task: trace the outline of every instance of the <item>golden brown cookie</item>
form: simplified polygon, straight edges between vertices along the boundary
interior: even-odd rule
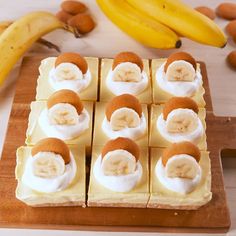
[[[228,20],[231,20],[236,19],[236,4],[234,3],[227,2],[225,3],[221,3],[216,9],[216,13],[218,16]]]
[[[61,103],[68,103],[74,106],[80,115],[84,107],[83,104],[80,99],[78,95],[78,94],[71,90],[65,89],[62,90],[60,90],[52,94],[49,98],[47,102],[47,108],[49,109],[56,104]]]
[[[167,101],[164,106],[163,111],[163,119],[166,120],[169,113],[173,110],[180,108],[184,108],[193,110],[196,114],[199,111],[197,103],[192,99],[188,97],[173,97]]]
[[[226,28],[226,31],[229,35],[233,37],[236,36],[236,20],[233,20],[231,21],[227,24],[225,30]]]
[[[56,13],[56,17],[61,21],[65,23],[67,23],[67,22],[73,15],[70,14],[62,10]]]
[[[68,13],[73,15],[77,15],[76,14],[85,12],[87,9],[86,5],[81,2],[77,1],[76,1],[66,0],[68,1],[63,1],[61,4],[61,8]]]
[[[38,153],[39,152],[53,152],[57,154],[61,155],[65,162],[65,164],[68,164],[70,161],[70,152],[68,146],[61,140],[57,138],[45,138],[36,143],[34,147],[32,148],[31,153],[32,157]]]
[[[162,162],[164,166],[165,166],[167,162],[172,156],[182,154],[187,154],[195,158],[198,163],[200,160],[201,154],[199,149],[197,146],[190,142],[181,142],[179,143],[174,143],[163,151],[162,156]]]
[[[62,63],[72,63],[76,65],[82,72],[84,75],[87,72],[88,66],[86,61],[81,55],[77,53],[67,52],[68,53],[63,53],[57,57],[56,61],[55,62],[55,67]]]
[[[206,16],[212,20],[214,20],[216,16],[215,12],[211,8],[204,6],[198,6],[200,7],[196,7],[195,10]]]
[[[139,117],[143,116],[142,115],[142,107],[138,99],[132,95],[128,94],[123,94],[115,97],[107,104],[105,113],[106,115],[107,120],[110,121],[111,116],[114,111],[120,108],[124,107],[132,109],[138,113]]]
[[[118,54],[117,54],[114,59],[113,61],[112,70],[114,70],[117,65],[124,62],[130,62],[135,64],[140,67],[141,71],[143,71],[143,62],[141,58],[136,54],[132,52],[122,52]]]
[[[139,159],[140,151],[138,145],[132,140],[128,138],[120,137],[117,138],[112,140],[110,140],[108,141],[103,148],[101,153],[102,157],[103,158],[108,152],[120,149],[125,150],[132,154],[136,159],[137,160]]]

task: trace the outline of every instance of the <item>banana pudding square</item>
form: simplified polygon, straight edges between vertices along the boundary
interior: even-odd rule
[[[181,86],[177,87],[175,86],[171,86],[172,92],[168,92],[168,91],[163,89],[157,81],[157,76],[158,78],[163,75],[163,68],[167,60],[168,59],[153,59],[151,62],[151,70],[152,84],[152,88],[153,102],[156,104],[162,104],[164,103],[174,96],[181,96],[183,97],[188,96],[192,98],[198,105],[200,107],[205,107],[206,103],[205,104],[204,96],[205,90],[201,82],[198,83],[200,83],[198,88],[196,92],[190,94],[190,92],[192,88],[188,86],[188,88],[183,88],[188,90],[187,92],[185,91],[178,91]],[[196,70],[199,76],[197,77],[201,77],[201,71],[200,64],[196,62]],[[168,85],[173,85],[180,82],[172,81],[168,83],[170,84]],[[192,83],[190,82],[192,81],[186,81],[183,83],[188,84]],[[162,86],[165,86],[164,82]]]
[[[53,190],[49,188],[60,188],[60,182],[59,187],[52,186],[59,180],[54,177],[54,183],[47,179],[47,180],[35,176],[31,179],[27,180],[32,182],[28,184],[24,182],[26,167],[31,166],[27,163],[31,157],[32,159],[31,152],[33,147],[26,146],[18,147],[16,155],[17,156],[15,174],[17,182],[16,193],[16,198],[22,201],[28,205],[35,207],[44,207],[49,206],[53,207],[58,206],[80,206],[85,207],[86,205],[85,198],[86,200],[86,183],[85,148],[77,145],[68,145],[69,149],[73,156],[75,161],[76,168],[76,172],[73,180],[65,188],[61,190],[55,189]],[[36,190],[38,186],[40,187],[40,191]],[[33,189],[28,185],[32,185],[34,188]]]
[[[195,210],[202,206],[206,204],[210,201],[212,197],[211,186],[211,165],[209,156],[209,152],[205,151],[201,151],[201,158],[199,162],[199,165],[201,169],[201,177],[200,181],[195,188],[191,191],[187,193],[182,193],[171,190],[164,186],[157,177],[156,173],[160,173],[157,167],[158,160],[162,158],[164,148],[151,148],[150,157],[151,162],[150,163],[150,192],[151,192],[149,201],[147,207],[150,208],[171,209],[190,210]],[[177,181],[171,186],[174,187],[178,184]],[[176,177],[172,179],[177,179]]]
[[[111,75],[113,71],[112,72],[112,67],[114,60],[114,59],[105,58],[101,60],[100,91],[100,96],[99,101],[106,102],[110,101],[112,98],[123,93],[128,93],[134,95],[138,98],[141,103],[150,104],[152,103],[152,94],[151,83],[149,65],[149,61],[148,59],[144,59],[142,60],[143,64],[143,71],[146,75],[147,83],[148,84],[139,86],[141,90],[136,92],[132,92],[132,89],[134,89],[138,83],[132,82],[126,82],[127,86],[129,84],[127,83],[132,83],[129,89],[126,89],[123,85],[119,86],[123,82],[115,82],[120,83],[120,84],[116,85]],[[113,91],[107,86],[111,84]],[[145,87],[144,91],[142,89]],[[124,81],[123,84],[125,83]]]
[[[190,137],[185,136],[187,137],[182,136],[180,141],[178,140],[174,141],[175,137],[173,135],[173,141],[163,136],[157,127],[157,122],[160,117],[163,113],[163,105],[157,105],[153,104],[151,107],[150,116],[150,122],[149,143],[149,147],[156,147],[163,148],[167,147],[171,145],[171,143],[182,141],[189,141]],[[197,115],[200,120],[198,120],[202,123],[203,133],[196,141],[195,145],[196,144],[200,150],[207,150],[206,133],[206,124],[205,120],[206,116],[206,112],[205,108],[199,108],[198,114]]]
[[[142,208],[146,208],[149,197],[149,174],[148,169],[149,161],[148,152],[148,148],[140,148],[140,154],[139,161],[141,165],[142,170],[142,174],[141,178],[138,182],[132,189],[127,191],[117,190],[114,189],[112,190],[107,187],[114,188],[120,188],[125,187],[120,184],[120,186],[116,186],[116,183],[114,183],[114,179],[105,183],[110,186],[106,187],[100,183],[99,183],[95,175],[98,171],[95,171],[95,166],[98,167],[101,160],[101,156],[102,146],[93,146],[93,150],[91,163],[90,176],[88,195],[88,206],[95,207],[129,207]],[[133,181],[126,179],[129,183]],[[112,176],[112,178],[116,178],[118,176]],[[125,179],[125,176],[121,177]]]
[[[88,74],[89,79],[88,83],[83,79],[81,79],[82,83],[78,85],[74,82],[73,81],[71,85],[69,84],[68,86],[68,79],[66,82],[62,82],[61,84],[54,88],[50,82],[52,75],[55,70],[55,63],[57,59],[57,57],[48,57],[41,61],[41,63],[39,69],[39,76],[37,81],[36,94],[36,100],[47,100],[54,92],[59,90],[60,89],[71,89],[79,94],[81,100],[90,101],[97,101],[98,87],[98,77],[99,59],[94,57],[84,57],[87,63],[88,67],[89,75]]]

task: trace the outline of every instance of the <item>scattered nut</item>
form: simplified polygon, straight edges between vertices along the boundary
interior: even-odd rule
[[[236,20],[232,20],[234,21],[230,21],[226,26],[226,28],[225,28],[227,33],[231,36],[235,36],[236,34]]]
[[[206,16],[212,20],[214,20],[216,16],[214,11],[210,8],[205,6],[198,6],[200,7],[196,7],[195,10]]]
[[[228,3],[223,3],[218,6],[216,10],[216,14],[220,17],[224,18],[228,20],[231,20],[236,19],[236,5],[235,3],[231,3],[227,2]]]
[[[81,34],[85,34],[91,31],[92,31],[95,26],[95,24],[93,20],[89,14],[76,14],[78,15],[74,16],[68,20],[68,24],[73,27],[77,28],[78,30]]]
[[[78,1],[72,1],[68,0],[63,2],[62,1],[61,7],[63,10],[70,14],[75,15],[79,13],[82,13],[86,11],[87,9],[86,5]]]
[[[232,68],[236,69],[236,50],[234,51],[233,51],[227,56],[227,60],[229,64]]]
[[[56,12],[56,17],[61,21],[65,23],[67,23],[68,20],[72,17],[74,16],[62,10],[60,11],[57,13]]]

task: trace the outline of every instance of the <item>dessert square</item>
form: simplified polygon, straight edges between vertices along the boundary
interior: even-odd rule
[[[106,78],[108,74],[108,73],[112,67],[113,59],[112,59],[104,58],[106,59],[102,59],[101,65],[100,88],[100,96],[99,101],[106,102],[110,101],[112,98],[116,96],[116,95],[112,93],[109,89],[106,84]],[[144,70],[147,74],[149,81],[149,83],[146,89],[136,96],[142,104],[143,103],[148,104],[152,103],[152,96],[151,83],[149,66],[149,62],[147,59],[143,59],[144,69]]]
[[[56,60],[56,57],[48,57],[41,61],[41,64],[39,68],[39,73],[40,73],[37,81],[36,94],[36,100],[47,100],[55,91],[51,86],[48,79],[50,70],[53,68]],[[99,59],[94,57],[84,57],[88,64],[88,67],[91,73],[91,81],[88,87],[80,93],[79,94],[81,100],[90,101],[96,101],[97,99],[98,83],[98,75]]]
[[[103,145],[110,139],[103,130],[102,128],[102,124],[105,117],[105,110],[107,103],[103,102],[97,102],[95,108],[94,126],[93,139],[93,145]],[[147,125],[147,131],[145,135],[136,140],[134,140],[139,146],[144,147],[148,147],[148,111],[147,106],[146,104],[142,104],[142,109],[146,119]]]
[[[165,63],[166,59],[153,59],[151,62],[151,68],[152,86],[153,102],[156,104],[162,104],[166,102],[172,97],[175,96],[165,91],[160,87],[156,81],[156,72],[159,67],[164,63]],[[204,96],[205,91],[203,87],[204,86],[201,86],[196,94],[192,97],[191,98],[197,103],[199,107],[205,107],[206,104],[203,96]],[[200,65],[201,64],[197,63],[197,70],[200,70]]]
[[[47,137],[48,136],[44,133],[39,124],[38,119],[41,113],[47,106],[47,105],[46,101],[35,101],[31,103],[31,111],[29,115],[28,126],[26,133],[26,139],[25,143],[28,145],[34,145],[40,140]],[[91,151],[92,133],[93,112],[93,102],[83,102],[85,108],[88,112],[90,117],[89,126],[90,127],[77,137],[73,139],[67,140],[65,140],[65,143],[71,145],[69,144],[74,144],[87,147],[86,148],[86,156],[90,155]]]
[[[16,163],[16,167],[15,172],[17,183],[16,193],[16,197],[28,205],[36,207],[55,206],[81,206],[85,207],[86,205],[85,201],[86,197],[86,183],[85,158],[86,160],[85,153],[85,148],[75,145],[68,145],[69,148],[75,159],[77,167],[77,171],[74,179],[70,185],[65,189],[61,191],[50,193],[39,192],[32,189],[26,185],[22,182],[22,178],[25,168],[27,160],[31,154],[32,147],[22,146],[17,149],[16,158],[17,156]]]
[[[120,192],[115,192],[108,189],[101,185],[96,179],[93,173],[94,164],[97,159],[101,153],[102,146],[93,146],[91,165],[90,172],[90,177],[88,195],[88,206],[101,207],[127,207],[146,208],[149,197],[149,176],[148,167],[149,163],[148,152],[148,148],[140,148],[140,156],[139,160],[141,164],[143,169],[143,173],[140,181],[131,191],[122,193]]]
[[[159,116],[163,111],[163,105],[157,105],[153,104],[151,107],[150,116],[150,122],[149,141],[149,146],[152,147],[166,147],[170,146],[171,142],[170,142],[163,137],[157,129],[156,125],[157,121],[157,119]],[[206,116],[206,110],[203,108],[199,108],[198,116],[200,119],[203,125],[203,127],[205,131],[203,136],[197,146],[201,150],[207,150],[206,133],[206,124],[205,120]]]
[[[211,200],[212,195],[211,188],[211,167],[209,155],[209,152],[201,151],[201,158],[199,164],[202,170],[202,177],[200,182],[196,188],[191,192],[186,194],[182,194],[177,192],[172,191],[163,186],[160,182],[156,176],[155,171],[156,164],[159,159],[162,155],[164,149],[160,148],[151,148],[150,160],[150,194],[150,198],[147,207],[149,208],[172,209],[176,209],[195,210],[204,205]]]

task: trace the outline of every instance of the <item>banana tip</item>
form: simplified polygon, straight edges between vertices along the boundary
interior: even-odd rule
[[[181,40],[178,40],[175,45],[176,48],[180,48],[182,44]]]
[[[227,41],[222,47],[221,45],[221,48],[225,48],[226,44],[227,46]]]

